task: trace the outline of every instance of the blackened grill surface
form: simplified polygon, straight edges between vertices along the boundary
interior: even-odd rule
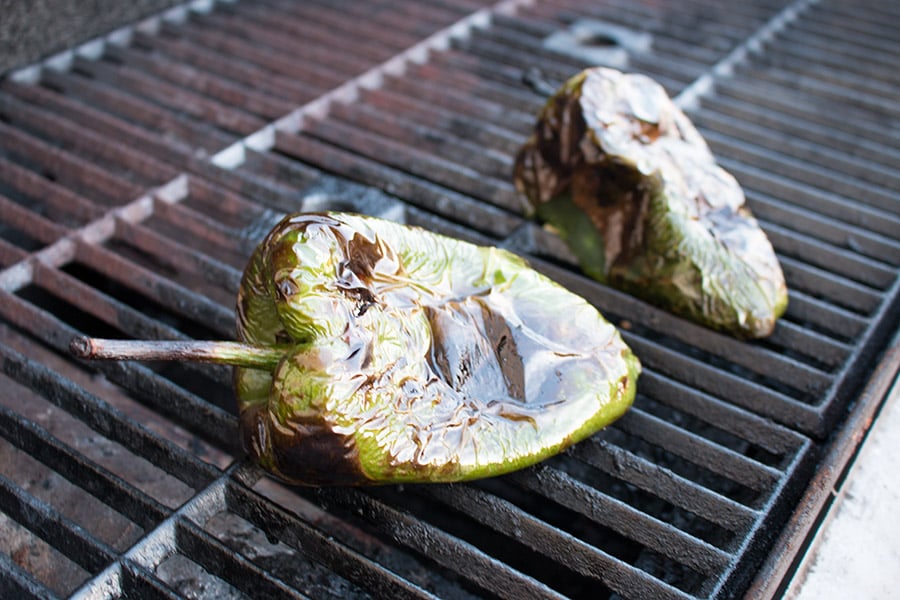
[[[897,7],[889,2],[758,2],[733,6],[707,0],[674,3],[559,0],[548,2],[295,2],[267,0],[195,5],[140,25],[125,45],[107,44],[100,55],[76,51],[65,66],[0,80],[0,596],[59,597],[530,597],[714,598],[742,595],[801,497],[823,450],[873,373],[897,328],[900,255],[900,183],[897,176]],[[65,352],[71,336],[192,339],[233,337],[234,299],[242,268],[253,247],[285,211],[328,209],[366,212],[523,253],[540,269],[597,305],[620,328],[645,365],[635,407],[624,419],[559,457],[518,474],[465,485],[339,489],[286,489],[247,464],[238,447],[234,401],[227,369],[193,365],[77,363]],[[586,47],[628,48],[626,69],[655,77],[689,111],[724,166],[737,176],[783,263],[791,292],[789,312],[770,339],[747,344],[707,331],[584,278],[558,239],[525,218],[510,176],[512,160],[543,101],[522,75],[554,87],[587,65],[581,48],[550,49],[544,40],[586,22],[605,34],[581,39]],[[876,372],[893,378],[897,354]]]

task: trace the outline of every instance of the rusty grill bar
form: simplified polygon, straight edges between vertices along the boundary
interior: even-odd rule
[[[0,81],[0,529],[0,596],[181,598],[203,592],[215,597],[552,597],[711,598],[739,596],[749,585],[810,481],[817,460],[853,399],[895,377],[900,261],[900,149],[888,124],[897,117],[897,6],[874,0],[847,9],[834,1],[762,2],[728,7],[709,0],[670,3],[397,0],[376,3],[243,1],[231,3],[194,2],[112,37]],[[76,334],[131,338],[196,339],[233,337],[233,299],[251,249],[285,211],[326,209],[356,210],[523,253],[541,270],[597,305],[620,328],[645,365],[635,406],[624,419],[558,457],[520,473],[470,484],[349,489],[287,489],[241,459],[229,372],[220,367],[134,363],[86,365],[67,357],[67,343]],[[597,47],[658,80],[688,110],[724,166],[737,176],[785,268],[791,295],[789,312],[770,339],[748,344],[709,332],[582,277],[559,239],[527,220],[509,177],[512,161],[544,99],[522,77],[555,85],[582,68]],[[545,40],[580,26],[596,32],[565,52]]]

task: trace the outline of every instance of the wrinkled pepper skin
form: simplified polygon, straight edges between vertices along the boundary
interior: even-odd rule
[[[718,165],[698,131],[658,84],[645,76],[626,74],[608,68],[593,68],[574,76],[552,96],[540,113],[533,134],[519,151],[514,169],[515,185],[527,198],[535,216],[558,231],[589,276],[705,326],[745,339],[768,336],[787,307],[788,295],[782,270],[769,240],[747,208],[739,183]]]
[[[261,369],[235,368],[243,443],[250,455],[275,476],[290,483],[311,485],[462,481],[505,473],[538,462],[585,438],[622,415],[633,401],[640,364],[617,332],[590,304],[528,267],[518,256],[496,248],[481,247],[396,223],[346,213],[296,214],[285,218],[256,249],[245,272],[238,299],[238,338],[246,343],[283,349],[284,355],[272,373]]]

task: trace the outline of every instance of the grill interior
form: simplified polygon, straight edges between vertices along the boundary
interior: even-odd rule
[[[898,322],[900,249],[897,40],[900,8],[885,0],[722,3],[705,0],[660,3],[617,0],[302,2],[244,0],[231,3],[195,2],[0,80],[0,596],[57,597],[513,597],[715,598],[739,596],[746,590],[807,486],[819,456],[891,346]],[[219,339],[234,336],[234,300],[243,266],[256,243],[286,211],[347,209],[410,223],[474,242],[503,246],[525,255],[536,267],[594,303],[620,329],[645,366],[635,407],[622,420],[556,458],[517,474],[463,485],[413,485],[358,489],[289,489],[263,476],[240,452],[228,369],[188,364],[81,363],[67,356],[68,341],[77,334],[118,338]],[[749,344],[715,334],[584,278],[560,240],[525,218],[510,176],[513,155],[527,136],[544,98],[533,81],[554,87],[597,59],[652,76],[688,111],[724,167],[739,179],[784,268],[790,291],[789,311],[770,338]],[[897,354],[880,376],[894,377]]]

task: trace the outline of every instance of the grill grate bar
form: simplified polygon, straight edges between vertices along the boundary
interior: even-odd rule
[[[0,594],[4,597],[13,597],[24,600],[50,600],[57,597],[46,587],[37,581],[27,572],[22,569],[5,553],[0,553]]]
[[[809,421],[813,416],[814,412],[810,407],[780,391],[767,388],[760,384],[740,377],[711,365],[700,359],[691,358],[666,348],[646,339],[626,334],[626,341],[640,355],[647,366],[681,382],[720,398],[726,398],[734,404],[789,424]]]
[[[647,396],[661,403],[700,420],[720,430],[731,434],[770,453],[780,456],[792,453],[801,445],[801,437],[794,432],[784,429],[753,413],[737,407],[726,401],[703,393],[690,386],[665,377],[653,371],[642,374],[643,382],[643,391]]]
[[[415,204],[451,218],[474,229],[502,233],[511,231],[521,221],[496,207],[488,206],[462,194],[417,177],[409,177],[395,169],[389,169],[373,159],[364,158],[341,151],[307,136],[291,136],[284,134],[278,136],[277,150],[302,160],[308,157],[313,165],[320,161],[344,172],[354,172],[358,181],[365,183],[382,182],[390,192],[410,199]]]
[[[115,558],[106,565],[105,569],[89,580],[73,595],[72,599],[87,600],[118,597],[128,593],[127,586],[133,586],[148,589],[151,597],[156,596],[167,598],[177,596],[148,569],[155,570],[164,560],[177,552],[176,527],[186,516],[196,518],[207,515],[221,503],[222,474],[209,479],[200,491],[131,547],[126,553]],[[233,472],[236,467],[232,467],[229,472]]]
[[[531,69],[523,69],[521,65],[513,66],[493,61],[485,57],[477,56],[467,51],[460,43],[459,47],[451,47],[433,55],[429,61],[429,65],[441,66],[449,71],[460,71],[494,85],[500,85],[513,90],[533,92],[523,84],[523,73]],[[534,107],[530,112],[532,118],[542,103],[542,98],[534,94]],[[519,133],[515,138],[516,143],[511,149],[511,153],[516,151],[522,142],[522,137]]]
[[[120,444],[195,489],[204,486],[214,475],[216,470],[185,450],[157,436],[144,426],[101,399],[77,386],[69,380],[15,351],[0,344],[0,355],[3,373],[15,381],[39,393],[50,402],[74,416],[105,437]],[[72,335],[67,335],[66,340],[71,339]]]
[[[39,207],[44,215],[66,226],[78,226],[100,217],[101,209],[66,188],[56,184],[27,169],[0,158],[0,175],[3,179],[3,186],[13,198],[22,198],[21,204]]]
[[[340,575],[381,597],[402,598],[429,598],[433,595],[403,579],[362,555],[357,554],[332,539],[325,536],[277,505],[242,486],[229,482],[225,489],[226,503],[231,511],[267,532],[277,532],[278,540],[296,548],[302,548],[304,552]]]
[[[123,386],[165,414],[174,414],[187,426],[199,431],[225,449],[236,450],[237,443],[234,437],[234,418],[231,412],[214,406],[161,377],[146,367],[133,363],[108,362],[93,366],[105,374],[110,381]],[[63,321],[11,294],[3,293],[4,300],[0,307],[0,313],[10,322],[30,331],[41,340],[62,352],[67,352],[69,340],[84,333],[74,329]],[[209,375],[209,379],[223,385],[229,379],[222,368],[205,365],[190,365],[184,368]],[[159,324],[153,324],[152,330],[161,332]],[[68,290],[68,285],[62,285],[63,290]]]
[[[42,76],[42,84],[73,98],[84,104],[102,109],[105,112],[135,124],[148,131],[157,132],[167,132],[181,144],[208,152],[212,152],[231,143],[233,137],[212,126],[176,113],[169,112],[146,99],[97,80],[92,80],[73,72],[63,73],[46,70]]]
[[[263,127],[265,121],[242,110],[231,108],[224,104],[202,96],[125,66],[118,66],[103,60],[94,61],[77,58],[74,65],[75,72],[87,74],[93,81],[98,81],[116,89],[125,89],[134,95],[145,98],[169,110],[182,112],[191,117],[213,125],[231,134],[246,135]]]
[[[115,550],[67,518],[47,503],[31,495],[5,476],[0,475],[0,506],[4,514],[17,521],[90,573],[96,572],[104,567],[115,555]]]
[[[817,165],[813,175],[830,172],[834,178],[845,176],[860,186],[876,185],[894,189],[900,188],[900,176],[887,164],[878,164],[891,156],[900,154],[886,147],[879,147],[878,158],[874,160],[868,156],[862,158],[834,149],[841,144],[835,144],[833,135],[827,136],[823,134],[822,139],[811,141],[786,136],[783,130],[762,127],[757,123],[746,123],[730,117],[720,115],[704,106],[704,110],[693,118],[696,125],[704,130],[714,131],[725,139],[739,139],[767,151],[773,151],[777,156],[786,155],[793,161],[807,165]],[[826,182],[829,178],[814,178],[815,183],[831,188]],[[811,131],[804,136],[809,139]]]
[[[429,87],[449,86],[458,93],[465,90],[466,96],[493,104],[498,104],[513,110],[518,114],[533,116],[540,105],[534,93],[523,86],[521,81],[516,85],[490,80],[458,68],[453,68],[449,65],[441,67],[441,61],[430,60],[426,65],[411,65],[407,75],[428,84]],[[453,108],[457,108],[460,104],[453,102]]]
[[[276,15],[263,3],[235,3],[228,12],[244,21],[250,22],[267,29],[305,40],[319,47],[332,47],[338,41],[345,42],[350,35],[335,35],[335,29],[324,27],[310,19],[287,19]],[[361,35],[350,44],[343,43],[340,47],[340,51],[350,56],[369,59],[375,62],[382,62],[419,40],[412,40],[405,46],[394,42],[393,38],[377,39],[365,35]],[[401,30],[399,33],[404,36],[405,32]],[[386,38],[382,34],[379,38]]]
[[[191,154],[191,149],[186,145],[172,139],[163,139],[120,118],[101,111],[91,106],[85,105],[66,95],[55,93],[42,86],[16,84],[10,81],[4,81],[0,87],[4,91],[14,96],[27,105],[40,107],[71,122],[80,124],[82,129],[101,135],[108,139],[120,140],[132,147],[138,147],[147,154],[170,164],[180,164]]]
[[[682,599],[689,597],[681,591],[660,581],[565,532],[550,526],[509,502],[468,486],[417,487],[415,491],[426,497],[434,499],[455,510],[460,511],[479,522],[515,539],[547,557],[567,566],[579,574],[592,579],[618,593],[645,597]]]
[[[243,517],[270,522],[277,517],[279,534],[315,556],[330,561],[342,561],[335,570],[359,578],[378,578],[369,589],[383,589],[400,598],[428,598],[434,596],[397,578],[377,565],[344,550],[330,538],[309,529],[293,516],[258,498],[241,485],[234,483],[234,479],[250,481],[261,475],[257,472],[249,477],[232,468],[229,473],[212,483],[114,563],[83,587],[75,598],[106,598],[111,593],[127,593],[130,587],[148,588],[151,593],[140,597],[174,597],[170,591],[139,564],[153,569],[175,553],[181,553],[198,562],[210,572],[220,576],[250,594],[258,593],[260,582],[267,592],[267,597],[304,597],[239,555],[235,555],[218,541],[200,528],[200,523],[224,507],[222,487],[226,487],[227,505],[239,509]],[[305,531],[300,539],[292,540],[298,529]]]
[[[823,63],[829,72],[846,66],[845,60],[861,61],[863,70],[852,72],[856,74],[865,73],[870,74],[883,81],[899,82],[896,74],[890,70],[892,54],[896,51],[896,37],[889,24],[883,29],[882,24],[872,23],[862,24],[857,15],[825,15],[819,10],[809,19],[797,25],[797,37],[785,45],[785,55],[794,59],[812,58],[817,67],[812,74],[820,73]],[[816,52],[811,58],[809,50]],[[832,14],[836,7],[830,6]]]
[[[575,445],[568,451],[571,456],[641,489],[673,505],[691,512],[736,534],[745,534],[759,516],[758,512],[716,492],[700,486],[684,477],[658,464],[603,440],[592,443]]]
[[[900,219],[884,211],[855,202],[826,190],[816,188],[808,184],[793,180],[788,177],[757,168],[748,163],[737,162],[723,155],[719,160],[720,164],[737,177],[748,190],[748,193],[759,192],[778,198],[790,198],[795,206],[814,211],[856,227],[867,229],[882,237],[893,238],[900,225]]]
[[[823,369],[833,372],[835,368],[841,365],[852,352],[851,348],[848,344],[818,332],[808,325],[803,327],[785,319],[767,341],[775,346],[787,349],[787,356],[797,357],[821,365]],[[858,330],[862,330],[866,323],[856,317]],[[849,335],[846,339],[854,337]],[[806,305],[810,303],[801,302]]]
[[[126,561],[121,564],[116,575],[116,583],[110,586],[113,589],[121,590],[121,596],[126,598],[135,597],[148,600],[181,600],[183,597],[167,586],[151,573],[135,564]]]
[[[139,251],[158,259],[174,272],[189,273],[218,288],[232,292],[232,299],[238,290],[242,272],[236,268],[168,237],[162,235],[146,227],[137,226],[122,221],[117,222],[116,241],[125,243]]]
[[[32,283],[75,308],[98,319],[122,332],[138,337],[147,336],[180,339],[187,338],[171,327],[149,318],[142,313],[109,296],[105,295],[79,280],[60,271],[36,264],[32,276]]]
[[[453,38],[466,35],[475,27],[489,22],[492,14],[511,11],[527,0],[504,0],[487,9],[477,11],[436,32],[428,31],[428,37],[408,47],[399,54],[335,88],[314,101],[302,106],[265,129],[255,133],[234,146],[227,148],[214,158],[214,164],[228,168],[233,168],[243,162],[246,148],[252,146],[257,150],[267,150],[275,143],[273,132],[296,133],[302,129],[305,119],[314,116],[322,117],[335,101],[346,102],[355,100],[363,89],[380,85],[386,76],[403,71],[410,62],[425,60],[429,52],[447,46]],[[343,15],[339,15],[338,22],[344,19]],[[391,35],[397,33],[391,30]]]
[[[184,35],[189,35],[190,42],[227,56],[236,56],[262,70],[273,72],[281,76],[301,81],[315,88],[327,90],[332,89],[341,84],[346,79],[331,70],[304,62],[296,62],[277,53],[273,53],[256,45],[226,36],[209,27],[198,26],[198,22]],[[167,25],[166,32],[176,35],[183,32],[179,29]],[[246,131],[244,136],[251,132]]]
[[[121,386],[163,414],[175,416],[182,426],[199,433],[219,447],[233,453],[237,453],[240,445],[234,434],[236,424],[233,412],[213,404],[208,400],[182,388],[148,368],[134,363],[111,363],[97,368],[112,382]],[[215,380],[224,388],[222,379]]]
[[[503,598],[562,598],[559,594],[540,582],[515,570],[464,541],[452,536],[404,511],[357,490],[344,488],[319,490],[319,496],[329,504],[339,505],[361,516],[383,533],[398,543],[418,552],[481,588]]]
[[[587,65],[584,59],[571,58],[545,49],[541,40],[514,34],[501,28],[494,28],[485,38],[468,47],[472,52],[496,61],[512,65],[521,63],[516,54],[523,53],[528,55],[535,68],[561,82]],[[652,60],[645,59],[640,52],[632,52],[628,59],[628,68],[648,73],[663,86],[671,90],[680,89],[701,75],[705,69],[705,65],[697,62],[685,55],[675,58],[663,53],[656,54]],[[537,61],[530,57],[541,57]]]
[[[828,190],[831,193],[840,195],[848,205],[853,206],[858,203],[866,204],[875,212],[885,212],[887,218],[896,223],[900,220],[895,214],[900,208],[900,196],[892,192],[861,183],[840,173],[773,151],[724,135],[704,129],[703,134],[716,154],[750,164],[775,176],[784,176],[803,184]]]
[[[365,107],[355,107],[351,110],[344,106],[335,106],[332,110],[332,117],[353,128],[364,129],[380,138],[392,138],[410,147],[415,147],[419,151],[451,161],[495,179],[503,179],[512,169],[512,162],[507,155],[494,152],[471,142],[449,139],[436,130],[426,126],[413,124],[402,117],[375,111]],[[403,161],[397,161],[399,166]]]
[[[790,255],[800,261],[818,269],[832,269],[839,275],[859,284],[882,292],[890,288],[895,278],[895,274],[891,268],[880,261],[876,261],[846,250],[822,243],[819,239],[768,223],[762,223],[767,235],[779,251]]]
[[[199,323],[218,336],[233,336],[234,326],[234,315],[231,309],[225,308],[203,296],[135,264],[112,252],[92,244],[79,244],[77,252],[78,261],[115,281],[135,290],[174,313]]]
[[[27,252],[1,238],[0,239],[0,268],[4,268],[8,265],[24,260],[27,256]]]
[[[372,11],[367,7],[353,3],[347,3],[338,10],[331,4],[314,0],[311,4],[301,7],[280,1],[275,3],[278,7],[283,7],[290,13],[309,18],[327,26],[339,26],[349,33],[357,32],[368,33],[365,29],[361,31],[350,25],[345,16],[350,15],[362,21],[377,25],[382,36],[391,37],[386,35],[394,30],[408,33],[408,42],[404,39],[402,49],[413,44],[441,27],[464,18],[482,6],[481,2],[470,3],[468,7],[461,5],[447,9],[441,3],[431,3],[427,4],[404,1],[397,2],[397,11]]]
[[[797,52],[797,56],[792,56],[791,48],[797,46],[789,44],[784,55],[770,68],[753,74],[754,79],[777,85],[793,82],[795,90],[803,94],[812,94],[824,100],[825,105],[849,105],[850,110],[870,113],[864,118],[871,121],[897,114],[896,108],[891,101],[891,85],[897,82],[895,74],[890,72],[889,53],[882,57],[876,52],[867,53],[864,61],[857,57],[845,56],[835,52],[835,47],[819,53],[809,50]],[[863,62],[858,72],[849,72],[847,62]],[[815,60],[813,67],[804,73],[801,65]]]
[[[789,206],[769,196],[748,190],[748,201],[757,217],[770,226],[776,223],[785,229],[795,231],[797,235],[807,236],[823,243],[852,251],[856,255],[875,261],[880,265],[897,266],[900,262],[900,244],[864,230],[825,216],[810,214],[808,211]]]
[[[839,110],[819,105],[814,95],[802,96],[792,93],[791,88],[784,88],[755,84],[740,77],[719,82],[716,89],[716,97],[731,104],[736,103],[740,106],[754,106],[757,111],[762,111],[787,118],[801,124],[808,122],[821,127],[859,137],[863,145],[876,145],[890,148],[895,146],[895,141],[879,122],[873,122],[867,112],[864,117],[854,118],[845,105]]]
[[[13,229],[25,234],[32,240],[44,244],[48,244],[64,236],[67,232],[65,228],[34,213],[0,194],[0,209],[3,215],[3,229]]]
[[[278,101],[303,103],[324,93],[324,88],[272,72],[264,72],[255,65],[244,60],[239,56],[224,56],[184,37],[173,35],[151,35],[136,31],[133,43],[135,48],[148,51],[153,58],[148,59],[175,65],[180,65],[198,72],[214,75],[219,79],[244,90],[253,90],[270,98],[275,97]]]
[[[887,135],[881,140],[869,135],[880,131],[875,126],[866,129],[866,123],[847,119],[840,119],[838,114],[791,114],[781,110],[750,103],[737,97],[727,96],[722,93],[703,100],[703,111],[697,111],[691,115],[697,125],[708,125],[714,122],[725,128],[731,128],[744,134],[752,131],[781,132],[780,143],[806,149],[812,156],[838,154],[845,159],[879,171],[891,166],[900,156],[900,152],[894,146],[887,144]],[[843,148],[844,154],[836,153],[835,148]]]
[[[827,271],[785,256],[779,256],[781,265],[786,277],[791,280],[795,291],[820,296],[827,302],[852,311],[863,316],[870,315],[878,307],[882,300],[876,290],[843,278],[839,274]]]
[[[356,36],[390,47],[394,50],[392,56],[417,42],[437,28],[434,24],[417,23],[415,18],[403,19],[389,11],[385,15],[380,11],[372,11],[360,13],[359,8],[346,4],[338,7],[312,1],[300,7],[288,2],[271,2],[267,0],[264,4],[280,13],[294,18],[298,21],[306,21],[333,32],[333,37],[337,39],[351,39]],[[347,19],[351,16],[362,24],[352,23]]]
[[[666,450],[712,472],[760,493],[768,493],[780,478],[780,472],[776,469],[767,466],[727,448],[719,446],[697,435],[679,428],[674,425],[634,407],[625,417],[616,423],[614,427],[658,447]]]
[[[540,465],[528,471],[514,473],[508,477],[518,485],[547,499],[565,506],[608,528],[704,575],[719,571],[731,560],[728,553],[673,526],[640,511],[624,502],[599,492],[564,472],[545,465]]]
[[[787,313],[788,317],[794,319],[803,325],[845,341],[856,341],[869,324],[869,320],[855,313],[809,295],[798,290],[793,292],[789,292],[790,302]]]
[[[362,93],[360,105],[377,109],[383,114],[401,114],[402,118],[421,125],[428,125],[446,134],[450,134],[474,144],[481,144],[495,151],[509,155],[514,153],[521,143],[521,136],[504,127],[498,125],[489,119],[462,113],[457,107],[447,108],[424,104],[413,98],[409,98],[384,87],[374,90],[367,90]]]
[[[282,598],[299,599],[307,597],[276,578],[263,569],[234,551],[196,525],[185,519],[175,519],[175,542],[179,551],[200,565],[210,573],[226,581],[247,595],[276,599]]]
[[[317,136],[332,144],[344,147],[371,159],[377,159],[393,167],[403,170],[420,177],[426,177],[439,184],[463,194],[482,199],[508,211],[515,212],[521,210],[521,201],[510,183],[486,177],[475,171],[448,160],[413,150],[403,144],[375,136],[330,120],[310,125],[304,133]]]
[[[234,247],[236,242],[241,243],[240,237],[236,237],[236,232],[234,228],[220,223],[215,219],[200,212],[191,210],[180,203],[175,205],[160,204],[155,211],[153,219],[164,221],[169,225],[186,234],[204,247],[238,250]],[[241,255],[246,255],[250,252],[240,252]],[[237,292],[237,286],[232,290]]]
[[[43,428],[4,407],[0,407],[0,430],[5,439],[63,476],[71,482],[92,494],[142,528],[148,528],[164,518],[168,511],[162,504],[108,470],[95,464],[75,449],[71,448]]]
[[[32,107],[12,98],[0,96],[0,110],[11,124],[18,126],[57,144],[71,152],[102,164],[111,170],[119,171],[142,186],[168,181],[177,175],[177,170],[171,166],[160,162],[115,139],[110,139],[99,135],[81,126],[72,125],[68,120],[49,112]]]
[[[510,132],[522,135],[527,133],[533,125],[533,113],[519,111],[500,102],[466,92],[446,89],[447,82],[430,81],[416,77],[414,71],[410,71],[403,77],[393,77],[388,79],[382,89],[397,96],[414,100],[421,105],[433,106],[491,123]]]
[[[792,6],[777,15],[771,6],[754,5],[747,14],[741,9],[725,14],[721,7],[705,3],[697,3],[694,8],[698,13],[688,10],[667,11],[637,6],[622,2],[613,2],[606,6],[586,7],[573,7],[573,15],[565,17],[566,21],[573,21],[582,15],[623,25],[637,31],[649,30],[654,37],[654,54],[645,58],[639,52],[629,55],[629,68],[650,74],[673,94],[683,90],[684,95],[679,101],[684,105],[691,103],[709,90],[715,78],[727,73],[736,64],[743,60],[752,41],[758,44],[782,28],[800,10]],[[687,57],[694,46],[712,47],[720,52],[709,55],[707,62],[693,65],[686,73],[683,65],[693,61]],[[716,14],[715,18],[697,21],[696,14]],[[549,7],[543,7],[543,18],[552,18]],[[724,58],[715,62],[720,55],[731,50]],[[673,71],[680,74],[676,80],[671,77]]]
[[[583,6],[577,2],[570,1],[559,3],[570,11],[570,15],[586,14],[598,18],[614,18],[620,15],[624,23],[635,28],[641,25],[650,26],[655,30],[661,30],[665,25],[664,32],[688,44],[700,44],[710,35],[717,35],[729,41],[742,40],[769,21],[780,4],[766,2],[740,6],[729,10],[714,2],[704,1],[686,3],[674,11],[662,11],[651,5],[638,5],[621,0],[615,0],[603,4]],[[538,5],[533,12],[543,9],[542,13],[545,17],[552,16],[551,8]],[[699,21],[695,18],[697,14],[714,14],[715,18]],[[573,16],[565,15],[566,20],[572,20]],[[667,22],[661,22],[664,16]]]
[[[259,49],[261,54],[290,57],[318,73],[323,73],[322,83],[326,83],[326,89],[330,89],[364,71],[370,66],[372,58],[354,55],[352,50],[356,44],[348,44],[336,36],[332,37],[331,44],[308,44],[305,39],[290,35],[285,35],[268,27],[258,25],[239,17],[232,17],[221,11],[204,15],[200,21],[204,27],[223,37],[237,38]],[[290,111],[293,107],[274,116],[277,118]],[[324,74],[332,81],[327,83]],[[344,52],[345,46],[350,52]]]
[[[265,120],[272,120],[288,112],[293,107],[290,103],[272,98],[265,94],[261,94],[252,88],[248,88],[211,75],[207,71],[188,67],[177,61],[163,59],[157,54],[151,55],[126,47],[111,46],[107,48],[106,57],[128,65],[132,68],[151,75],[170,84],[185,88],[195,93],[207,95],[219,102],[233,106],[241,106],[245,111]]]
[[[93,198],[99,196],[105,203],[114,204],[124,198],[133,198],[140,194],[142,188],[66,151],[54,147],[7,125],[0,123],[0,143],[8,156],[16,157],[27,165],[33,165],[51,174],[55,180],[90,192]]]

